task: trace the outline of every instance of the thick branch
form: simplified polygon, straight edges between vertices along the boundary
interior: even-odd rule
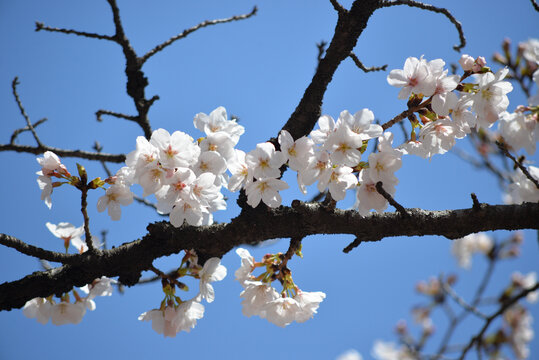
[[[405,209],[410,217],[404,218],[398,213],[374,214],[364,217],[354,210],[331,210],[317,203],[304,203],[295,200],[292,207],[280,207],[276,209],[261,207],[244,212],[227,224],[217,224],[209,226],[174,228],[168,221],[148,225],[148,232],[143,238],[106,251],[98,250],[81,258],[80,263],[67,265],[49,271],[33,273],[19,280],[0,285],[0,311],[21,307],[30,299],[68,291],[74,286],[82,286],[102,276],[114,277],[118,276],[121,283],[131,286],[138,282],[142,271],[150,267],[154,259],[180,252],[184,249],[194,249],[211,257],[216,256],[221,257],[235,247],[244,244],[256,244],[267,239],[301,237],[316,234],[353,234],[366,241],[378,241],[386,237],[402,236],[440,235],[452,239],[460,238],[470,233],[491,230],[539,229],[539,203],[525,203],[521,205],[484,205],[479,211],[473,208],[460,210],[430,211],[418,209]]]
[[[105,161],[115,163],[123,163],[126,158],[124,154],[111,154],[90,152],[81,150],[71,150],[63,149],[47,146],[39,147],[11,144],[0,144],[0,151],[12,151],[24,153],[29,153],[37,155],[45,152],[46,151],[51,151],[61,157],[73,157],[90,160]]]
[[[26,243],[14,237],[4,234],[0,234],[0,244],[14,249],[23,254],[35,257],[40,259],[45,260],[64,263],[64,264],[77,262],[78,255],[70,255],[57,252],[49,251]]]
[[[349,11],[338,11],[338,20],[336,26],[334,35],[326,52],[325,57],[320,60],[317,70],[312,79],[296,109],[282,129],[287,130],[292,136],[295,139],[308,134],[313,128],[321,114],[321,106],[326,89],[340,63],[348,57],[354,48],[360,35],[365,28],[370,17],[380,6],[380,0],[356,0]],[[336,6],[337,2],[332,0],[332,5]]]

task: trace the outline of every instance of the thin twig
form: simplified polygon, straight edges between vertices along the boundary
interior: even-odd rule
[[[380,181],[376,183],[376,189],[380,195],[381,195],[394,207],[395,207],[398,212],[404,217],[409,217],[409,215],[405,208],[397,202],[394,199],[383,187],[383,183]]]
[[[538,3],[534,0],[530,0],[535,10],[539,12],[539,7]]]
[[[467,311],[472,313],[485,321],[488,317],[486,315],[481,312],[475,307],[470,305],[455,292],[447,283],[442,280],[444,279],[440,279],[440,282],[442,286],[443,291],[447,294],[458,304]]]
[[[466,40],[463,32],[461,23],[446,9],[437,7],[432,5],[419,2],[411,0],[396,0],[394,1],[383,1],[380,7],[388,7],[400,5],[405,5],[411,7],[416,7],[425,10],[443,14],[454,25],[458,32],[460,44],[453,46],[453,49],[459,52],[466,44]]]
[[[499,180],[500,184],[504,184],[508,180],[504,174],[499,170],[493,166],[488,159],[483,158],[483,162],[478,160],[463,150],[457,147],[453,147],[450,152],[458,157],[463,160],[467,162],[476,168],[480,169],[485,168],[491,171]]]
[[[353,52],[350,52],[349,57],[353,60],[357,67],[364,71],[365,73],[369,72],[380,71],[386,71],[388,65],[386,64],[382,66],[378,67],[371,67],[367,68],[359,59]]]
[[[236,15],[225,19],[207,20],[192,27],[183,31],[183,32],[177,35],[172,37],[166,41],[159,45],[155,47],[140,58],[140,65],[144,64],[149,58],[178,40],[184,38],[195,31],[208,26],[236,21],[241,20],[247,19],[256,14],[258,10],[256,6],[255,6],[250,13],[241,15]]]
[[[128,115],[120,113],[101,109],[95,112],[97,121],[102,121],[102,115],[108,115],[127,120],[136,122],[139,118],[136,116]]]
[[[283,259],[280,265],[281,270],[287,267],[287,263],[292,257],[296,251],[300,248],[302,241],[303,237],[292,237],[290,240],[290,244],[288,249],[286,253],[284,254]]]
[[[42,260],[46,260],[66,264],[74,263],[80,259],[78,254],[74,255],[70,254],[65,254],[57,252],[46,250],[26,243],[12,236],[5,234],[0,234],[0,244],[14,249],[21,253],[26,255],[35,257]]]
[[[153,266],[153,264],[147,269],[150,270],[163,279],[167,279],[170,282],[178,286],[178,288],[182,289],[186,289],[187,288],[186,284],[183,283],[179,281],[175,278],[167,274],[166,274]]]
[[[463,360],[466,354],[471,348],[474,344],[482,342],[482,338],[484,334],[494,319],[503,314],[505,311],[519,300],[535,290],[539,289],[539,283],[537,283],[532,287],[524,290],[517,295],[507,301],[503,303],[499,310],[487,318],[485,323],[478,334],[472,337],[470,341],[464,349],[461,354],[459,360]]]
[[[423,108],[427,105],[430,104],[431,99],[430,98],[416,106],[408,109],[404,111],[390,120],[383,124],[382,127],[384,131],[411,115],[415,112]]]
[[[77,187],[81,192],[81,211],[83,215],[84,222],[85,240],[87,247],[90,252],[96,251],[93,245],[92,237],[89,226],[89,222],[90,220],[87,211],[87,194],[89,189],[87,184],[88,180],[86,171],[84,169],[81,174],[79,170],[80,179],[80,183]]]
[[[85,37],[98,39],[105,40],[114,41],[114,37],[108,35],[104,35],[93,33],[84,32],[71,29],[58,28],[54,28],[47,26],[40,22],[35,23],[36,26],[35,31],[37,32],[41,30],[52,32],[58,32],[66,34],[72,34]]]
[[[496,144],[498,147],[506,157],[510,158],[515,164],[524,174],[529,180],[533,182],[535,186],[539,189],[539,181],[532,176],[531,175],[528,171],[526,167],[521,164],[515,157],[510,154],[507,148],[504,144],[499,141],[496,141]]]
[[[31,132],[38,146],[38,147],[43,148],[43,145],[40,140],[33,126],[30,121],[29,116],[27,115],[17,92],[17,85],[19,84],[18,79],[18,77],[15,77],[12,82],[12,91],[20,111],[26,122],[27,126],[27,127]]]
[[[477,195],[475,193],[471,193],[470,195],[472,199],[473,204],[473,208],[477,210],[479,210],[481,209],[481,205],[479,201],[478,200]]]
[[[24,132],[29,131],[32,129],[30,127],[26,126],[23,128],[21,128],[14,131],[10,139],[10,144],[14,145],[15,143],[15,141],[19,134],[23,133]],[[37,121],[32,125],[34,129],[39,125],[47,121],[47,118],[43,118]]]
[[[489,261],[488,266],[477,290],[473,297],[472,301],[471,306],[475,308],[479,303],[484,292],[492,276],[496,262],[494,258],[488,257]],[[441,356],[448,348],[450,340],[457,326],[466,318],[469,313],[468,311],[463,310],[457,317],[454,321],[451,321],[445,333],[438,349],[437,354]]]
[[[325,41],[323,40],[316,44],[318,50],[317,61],[317,65],[315,73],[317,72],[321,61],[326,50],[326,46],[329,44]]]

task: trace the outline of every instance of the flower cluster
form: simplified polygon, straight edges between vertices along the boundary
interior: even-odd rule
[[[194,251],[187,251],[178,270],[175,277],[168,276],[161,274],[165,296],[159,308],[151,310],[140,315],[138,319],[142,321],[152,321],[152,327],[157,333],[162,334],[166,337],[175,337],[178,332],[183,331],[190,332],[191,328],[195,327],[197,321],[203,317],[205,308],[201,303],[203,298],[209,303],[213,302],[215,297],[212,282],[223,280],[227,273],[226,268],[220,264],[220,258],[211,258],[206,261],[202,268],[198,263],[198,258]],[[175,289],[178,287],[183,290],[187,290],[187,286],[176,279],[184,276],[190,276],[199,279],[199,292],[196,296],[189,300],[182,300],[179,296],[175,295]]]
[[[235,251],[241,257],[241,266],[234,274],[244,289],[241,293],[243,314],[249,317],[256,315],[280,327],[284,327],[294,321],[301,323],[313,317],[322,301],[327,296],[322,292],[305,292],[299,289],[293,282],[290,271],[285,267],[281,267],[284,258],[282,253],[265,255],[261,263],[257,263],[246,249],[239,248]],[[281,293],[271,286],[271,282],[278,278],[284,287]],[[266,272],[256,277],[251,273],[258,267],[266,267]]]
[[[225,173],[229,164],[236,155],[234,147],[245,130],[233,120],[228,120],[226,110],[221,106],[209,114],[199,113],[194,118],[194,126],[205,133],[206,137],[196,141],[187,134],[177,130],[171,134],[162,128],[154,131],[149,141],[142,137],[138,137],[136,150],[128,154],[126,161],[127,169],[131,183],[137,183],[143,187],[143,196],[155,194],[157,201],[157,210],[162,213],[170,214],[170,222],[178,228],[184,221],[195,226],[213,223],[213,212],[226,209],[226,204],[220,188],[228,185],[228,177]]]
[[[96,307],[95,303],[93,299],[99,296],[112,296],[112,287],[118,281],[103,276],[90,283],[79,289],[87,294],[82,298],[77,291],[73,290],[72,294],[75,300],[74,303],[70,302],[70,297],[68,293],[63,294],[60,298],[60,303],[54,300],[52,295],[46,298],[35,298],[27,302],[23,308],[23,313],[30,318],[36,318],[38,322],[45,324],[51,319],[53,324],[57,325],[70,324],[79,324],[86,312],[86,309],[93,311]],[[82,253],[88,250],[87,244],[80,238],[84,232],[83,226],[78,227],[66,222],[61,222],[57,225],[47,222],[46,226],[54,236],[64,240],[64,247],[67,253],[70,244],[75,247],[78,253]],[[94,247],[99,248],[101,245],[97,238],[93,235],[92,240]]]
[[[68,293],[62,295],[59,302],[55,301],[52,295],[46,298],[35,298],[29,301],[24,305],[23,310],[24,315],[29,318],[34,318],[42,324],[47,324],[50,319],[54,325],[75,324],[80,323],[87,309],[91,311],[95,310],[96,306],[93,299],[98,296],[112,296],[112,287],[117,281],[103,276],[80,289],[88,295],[82,297],[73,289],[72,294],[75,300],[74,302],[70,302],[70,297]]]

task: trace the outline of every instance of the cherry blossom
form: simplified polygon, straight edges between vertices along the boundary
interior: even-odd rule
[[[378,212],[381,212],[387,208],[388,204],[387,200],[376,190],[376,182],[370,177],[370,169],[365,169],[360,172],[359,179],[360,185],[357,190],[355,207],[356,207],[359,213],[364,216],[369,213],[370,209],[374,209]],[[395,192],[395,184],[389,183],[384,183],[383,186],[384,190],[392,196]]]
[[[313,317],[317,312],[319,305],[325,298],[326,294],[322,292],[306,292],[299,290],[298,291],[294,298],[298,303],[301,309],[296,314],[295,321],[299,323],[305,322]]]
[[[117,284],[117,280],[103,276],[100,278],[95,280],[90,284],[88,284],[81,288],[81,290],[88,294],[87,297],[90,301],[91,300],[98,296],[111,296],[113,291],[113,284]]]
[[[255,261],[249,252],[249,251],[243,248],[239,248],[235,251],[241,259],[241,267],[236,270],[235,275],[235,280],[239,281],[244,287],[245,282],[251,278],[251,274],[254,268]]]
[[[279,293],[270,285],[257,281],[245,281],[243,285],[245,289],[239,294],[243,299],[241,303],[242,305],[242,312],[245,316],[249,317],[256,315],[262,318],[266,318],[266,305],[276,299],[280,298]]]
[[[506,94],[514,89],[508,81],[502,81],[507,75],[509,70],[507,68],[499,70],[496,74],[486,73],[477,75],[479,78],[477,93],[470,95],[473,102],[472,108],[477,115],[477,121],[478,125],[484,128],[488,128],[493,125],[493,124],[507,108],[509,101]]]
[[[521,112],[510,113],[505,112],[501,114],[499,125],[499,130],[505,141],[514,151],[518,151],[523,147],[529,155],[534,155],[536,148],[536,138],[539,132],[539,123],[531,116],[527,116]]]
[[[121,183],[117,183],[109,187],[106,191],[105,195],[99,198],[97,202],[97,208],[99,212],[103,212],[104,210],[108,208],[108,214],[112,220],[116,221],[120,220],[121,216],[121,209],[120,205],[127,206],[133,202],[133,194],[128,187]]]
[[[213,302],[215,296],[213,286],[212,288],[211,282],[220,281],[226,277],[227,271],[226,267],[220,264],[220,259],[215,257],[207,260],[199,274],[200,278],[200,291],[201,297],[205,299],[209,303]]]
[[[52,323],[56,325],[73,324],[77,324],[81,322],[83,317],[86,312],[86,305],[84,302],[80,301],[73,303],[62,301],[55,304],[51,307],[51,319]]]
[[[527,178],[527,177],[518,167],[511,176],[512,182],[508,187],[507,194],[504,199],[506,203],[520,204],[524,202],[535,202],[539,201],[539,190],[531,180]],[[529,166],[528,171],[533,178],[539,180],[539,167]]]
[[[22,310],[24,315],[29,318],[35,318],[40,323],[44,325],[48,323],[49,319],[51,318],[52,304],[47,299],[38,297],[26,302]]]
[[[363,358],[360,353],[356,350],[354,349],[350,349],[338,356],[336,360],[363,360]]]
[[[245,131],[243,126],[237,124],[235,120],[228,120],[226,109],[221,106],[214,110],[208,115],[204,113],[198,113],[194,119],[194,124],[197,129],[204,132],[208,135],[219,132],[222,132],[228,135],[235,145],[238,143],[240,137]]]
[[[306,166],[308,158],[312,157],[314,153],[314,141],[304,136],[294,141],[292,137],[288,131],[282,130],[279,135],[278,139],[282,152],[286,157],[286,159],[290,168],[295,171],[300,171]]]
[[[268,321],[280,327],[284,327],[288,325],[296,319],[296,314],[300,312],[301,308],[299,304],[295,299],[288,297],[279,297],[268,303],[264,306],[265,317]]]
[[[471,266],[471,257],[473,254],[478,252],[487,255],[491,250],[493,246],[493,241],[490,237],[483,233],[478,233],[476,234],[471,234],[459,239],[454,240],[452,244],[451,250],[452,254],[456,257],[459,264],[462,268],[469,269]]]
[[[79,237],[75,237],[71,239],[71,245],[76,248],[79,253],[82,254],[82,253],[87,251],[88,247],[85,240],[81,240],[83,239]],[[98,237],[94,235],[92,235],[92,243],[94,247],[94,248],[98,249],[102,247],[103,245],[100,241]]]
[[[428,63],[422,58],[418,59],[414,57],[410,57],[406,59],[403,70],[397,69],[391,71],[387,78],[387,80],[390,85],[402,88],[398,95],[398,99],[407,99],[412,93],[417,94],[421,93],[428,96],[433,94],[435,87],[434,79],[431,75],[431,70]]]
[[[252,174],[252,170],[245,161],[245,152],[235,149],[235,156],[231,160],[227,162],[228,169],[232,175],[228,182],[228,189],[234,192],[239,190],[243,186],[252,181],[253,176]]]
[[[282,198],[279,193],[279,191],[289,188],[288,184],[281,180],[274,178],[262,178],[250,183],[245,186],[245,191],[248,198],[247,202],[250,206],[255,207],[259,204],[261,200],[269,207],[277,207],[281,205]]]
[[[522,289],[529,289],[536,285],[537,281],[537,273],[532,271],[526,275],[524,275],[517,271],[512,274],[512,282],[515,287]],[[528,293],[526,300],[530,303],[534,303],[538,301],[539,297],[539,290]]]
[[[257,144],[256,149],[253,150],[246,155],[245,160],[248,166],[253,169],[253,174],[256,179],[269,178],[276,178],[280,176],[279,168],[285,163],[286,159],[284,155],[280,151],[276,151],[274,145],[268,142]]]

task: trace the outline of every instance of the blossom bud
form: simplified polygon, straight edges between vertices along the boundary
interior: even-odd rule
[[[510,50],[511,40],[509,38],[505,38],[502,43],[502,48],[504,51],[505,52],[509,52]]]
[[[484,57],[479,56],[475,61],[474,66],[473,64],[472,71],[475,72],[480,72],[482,68],[486,65],[486,61]]]
[[[465,54],[464,53],[459,61],[459,63],[464,71],[471,71],[473,67],[475,61],[474,58],[469,55]]]
[[[517,54],[519,57],[523,54],[527,47],[526,45],[528,44],[520,43],[519,44],[517,48]]]
[[[493,56],[493,61],[497,62],[504,65],[506,64],[507,60],[504,56],[499,53],[495,52]]]
[[[395,327],[395,330],[397,334],[403,336],[407,334],[408,333],[407,324],[405,320],[402,319],[398,321]]]

